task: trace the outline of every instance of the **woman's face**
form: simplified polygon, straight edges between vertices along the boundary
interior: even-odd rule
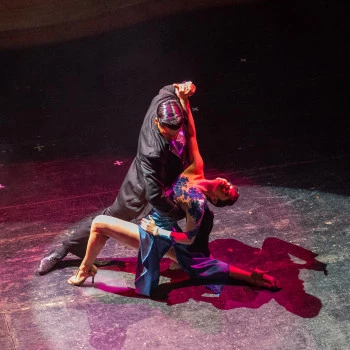
[[[215,180],[217,183],[214,187],[213,193],[214,197],[214,201],[220,200],[223,201],[230,200],[230,199],[234,200],[238,195],[238,191],[236,187],[231,184],[228,180],[221,178],[216,178]]]

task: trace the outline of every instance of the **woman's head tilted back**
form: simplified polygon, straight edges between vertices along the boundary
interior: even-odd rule
[[[208,199],[214,206],[219,207],[230,206],[234,204],[238,200],[239,196],[239,190],[233,185],[225,179],[221,178],[217,178],[213,180],[215,184],[211,193],[207,197]]]
[[[184,119],[184,112],[179,101],[174,99],[159,103],[157,110],[157,117],[159,124],[163,127],[167,127],[170,129],[175,130],[179,129],[183,125]]]

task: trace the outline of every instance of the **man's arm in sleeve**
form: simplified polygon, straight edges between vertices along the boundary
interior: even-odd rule
[[[164,165],[160,158],[156,157],[148,157],[142,156],[141,161],[141,166],[145,181],[146,198],[162,215],[168,216],[176,221],[180,220],[184,218],[185,214],[166,194],[164,186]]]

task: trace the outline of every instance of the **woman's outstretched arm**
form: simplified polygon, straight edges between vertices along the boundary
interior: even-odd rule
[[[141,221],[141,226],[145,231],[154,236],[160,236],[171,239],[177,243],[188,245],[192,244],[195,238],[196,237],[192,237],[186,232],[178,232],[166,230],[157,226],[156,225],[152,217],[151,216],[150,220],[143,218]]]
[[[190,166],[186,169],[184,173],[192,173],[198,175],[203,175],[203,171],[204,165],[203,160],[199,151],[198,145],[195,125],[194,120],[190,106],[190,103],[188,97],[192,96],[195,92],[196,88],[192,82],[188,82],[181,84],[173,84],[176,89],[177,96],[178,96],[182,105],[185,109],[187,113],[188,117],[187,143],[188,154],[189,156]]]

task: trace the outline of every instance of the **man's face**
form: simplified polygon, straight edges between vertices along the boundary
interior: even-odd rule
[[[175,140],[182,129],[182,126],[181,126],[177,129],[176,130],[172,129],[165,125],[161,125],[158,120],[159,119],[155,118],[155,123],[157,126],[163,137],[167,139],[169,141]]]

